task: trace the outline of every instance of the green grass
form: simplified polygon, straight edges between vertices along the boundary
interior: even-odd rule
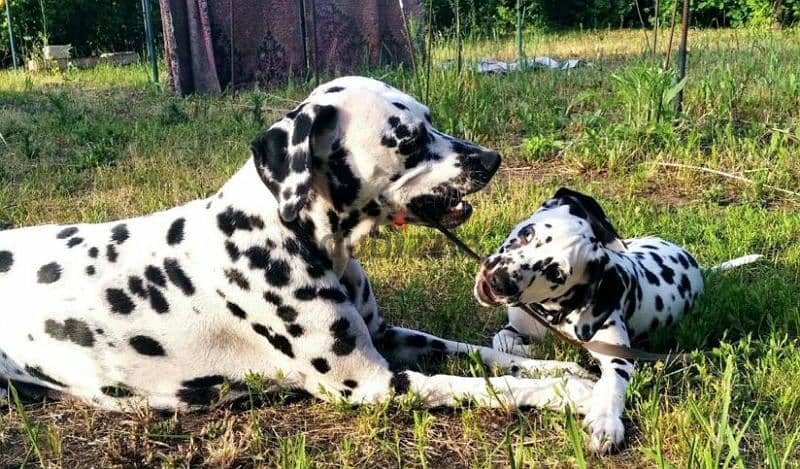
[[[175,417],[144,412],[124,417],[72,403],[4,404],[0,419],[0,464],[95,465],[134,466],[205,464],[210,466],[361,467],[365,465],[431,467],[629,466],[638,467],[787,467],[800,465],[800,347],[797,341],[800,324],[800,199],[770,189],[800,190],[800,37],[798,30],[771,32],[693,31],[684,118],[673,125],[662,100],[671,77],[654,72],[637,31],[532,36],[527,39],[527,56],[585,57],[595,66],[570,72],[529,72],[499,77],[434,69],[427,88],[423,73],[383,69],[368,72],[423,98],[428,90],[435,123],[442,129],[500,149],[506,165],[488,190],[473,197],[477,213],[458,233],[471,245],[485,253],[495,248],[515,222],[528,215],[559,186],[568,185],[595,195],[624,236],[658,235],[686,245],[706,266],[746,253],[765,253],[766,262],[709,277],[706,295],[692,313],[670,330],[651,337],[652,349],[712,350],[689,369],[668,370],[644,365],[631,384],[626,415],[626,449],[602,458],[589,453],[575,418],[551,412],[510,412],[468,408],[456,411],[426,410],[411,402],[351,409],[286,393],[265,398],[256,392],[249,404]],[[217,98],[177,98],[148,83],[146,67],[31,76],[0,71],[0,225],[19,226],[51,222],[103,221],[161,209],[214,192],[246,159],[249,141],[313,88],[303,84],[266,92],[249,91]],[[387,231],[359,246],[359,256],[370,274],[386,316],[395,323],[454,338],[485,343],[504,322],[503,310],[479,308],[470,293],[476,265],[453,250],[441,237],[420,227]],[[465,62],[486,56],[514,60],[514,41],[472,41],[465,45]],[[550,340],[536,347],[542,357],[585,360],[567,346]],[[701,172],[661,166],[659,162],[701,166],[744,175],[752,184]],[[430,368],[481,376],[487,372],[464,358]],[[454,44],[438,40],[434,56],[437,61],[453,57]]]

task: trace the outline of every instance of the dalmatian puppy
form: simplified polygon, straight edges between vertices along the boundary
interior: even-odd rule
[[[323,85],[253,142],[251,158],[214,196],[146,216],[107,223],[35,226],[0,232],[0,296],[3,300],[0,334],[0,384],[13,383],[18,390],[58,397],[70,396],[110,410],[126,410],[143,403],[159,409],[193,409],[246,394],[245,377],[251,373],[260,375],[271,388],[298,388],[322,399],[364,403],[384,401],[411,391],[429,406],[454,406],[469,398],[485,406],[573,407],[587,413],[594,382],[572,375],[535,379],[502,376],[489,379],[426,374],[407,369],[423,354],[476,352],[486,361],[510,368],[526,366],[526,360],[488,348],[456,343],[407,329],[390,327],[383,321],[365,273],[350,251],[361,236],[403,214],[408,223],[454,227],[466,221],[473,210],[463,197],[486,186],[500,165],[499,153],[439,132],[433,127],[428,108],[411,97],[377,80],[346,76]]]
[[[651,331],[671,324],[689,311],[704,289],[702,270],[691,254],[679,246],[654,236],[621,240],[600,206],[593,198],[562,187],[528,219],[517,225],[496,253],[486,258],[476,278],[474,294],[483,306],[508,305],[509,324],[492,339],[496,350],[530,357],[530,348],[526,339],[542,337],[549,331],[516,305],[526,304],[543,316],[561,332],[582,342],[594,340],[626,346]],[[634,370],[633,363],[627,360],[592,352],[593,357],[600,362],[601,377],[594,389],[590,409],[584,421],[591,434],[591,447],[598,452],[606,452],[621,443],[624,435],[622,416],[627,385]],[[762,256],[754,255],[735,259],[715,268],[725,269],[755,261]]]

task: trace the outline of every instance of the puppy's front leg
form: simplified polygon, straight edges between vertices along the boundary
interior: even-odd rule
[[[593,357],[599,361],[601,370],[601,377],[594,388],[590,409],[584,420],[584,425],[588,427],[591,437],[591,446],[593,450],[603,453],[607,452],[622,442],[624,435],[624,427],[621,417],[624,410],[627,386],[634,370],[633,364],[627,360],[592,352]],[[617,311],[611,314],[596,333],[592,339],[612,344],[628,346],[630,341],[621,312]]]
[[[535,320],[527,313],[518,307],[512,306],[507,310],[509,323],[493,337],[492,344],[492,348],[496,350],[511,354],[528,357],[532,355],[532,350],[529,344],[529,340],[541,340],[547,335],[549,331]]]

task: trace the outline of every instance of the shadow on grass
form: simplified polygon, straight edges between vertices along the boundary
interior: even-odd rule
[[[655,351],[684,350],[710,350],[724,343],[733,343],[745,338],[758,341],[767,340],[775,335],[797,337],[800,326],[800,292],[796,287],[800,272],[798,267],[779,262],[775,263],[763,260],[758,263],[723,272],[707,273],[705,292],[693,309],[674,326],[651,334],[649,348]]]

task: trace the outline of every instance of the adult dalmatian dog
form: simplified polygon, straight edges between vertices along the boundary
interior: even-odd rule
[[[423,354],[476,352],[487,362],[510,368],[532,366],[532,360],[441,339],[420,332],[389,326],[383,321],[365,273],[350,251],[359,238],[403,213],[408,223],[454,227],[469,219],[472,208],[462,197],[486,186],[500,165],[499,153],[439,132],[433,127],[428,108],[411,97],[377,80],[346,76],[318,87],[308,98],[254,141],[250,159],[214,196],[146,216],[108,223],[35,226],[0,232],[0,318],[0,382],[16,384],[17,389],[74,397],[106,409],[127,409],[145,402],[157,409],[191,409],[246,393],[246,374],[257,373],[275,388],[297,388],[325,400],[342,399],[354,403],[377,403],[411,391],[429,406],[456,406],[468,398],[485,406],[573,407],[585,414],[595,382],[570,374],[542,379],[523,379],[512,376],[480,378],[425,374],[406,368]],[[579,372],[577,366],[555,364],[553,368]]]
[[[549,331],[516,305],[525,304],[537,311],[562,333],[583,342],[594,340],[625,346],[654,330],[671,324],[689,311],[704,289],[702,269],[691,254],[676,244],[656,237],[645,237],[622,240],[595,198],[562,187],[529,218],[517,225],[495,253],[485,259],[476,279],[474,293],[479,302],[486,306],[508,305],[509,324],[493,338],[493,349],[523,356],[531,355],[528,338],[541,338]],[[594,389],[589,411],[584,420],[591,434],[591,447],[605,453],[622,442],[624,431],[622,420],[627,385],[634,370],[633,363],[627,360],[592,352],[593,357],[600,362],[601,376]],[[758,260],[759,254],[730,260],[712,269],[727,269]]]

